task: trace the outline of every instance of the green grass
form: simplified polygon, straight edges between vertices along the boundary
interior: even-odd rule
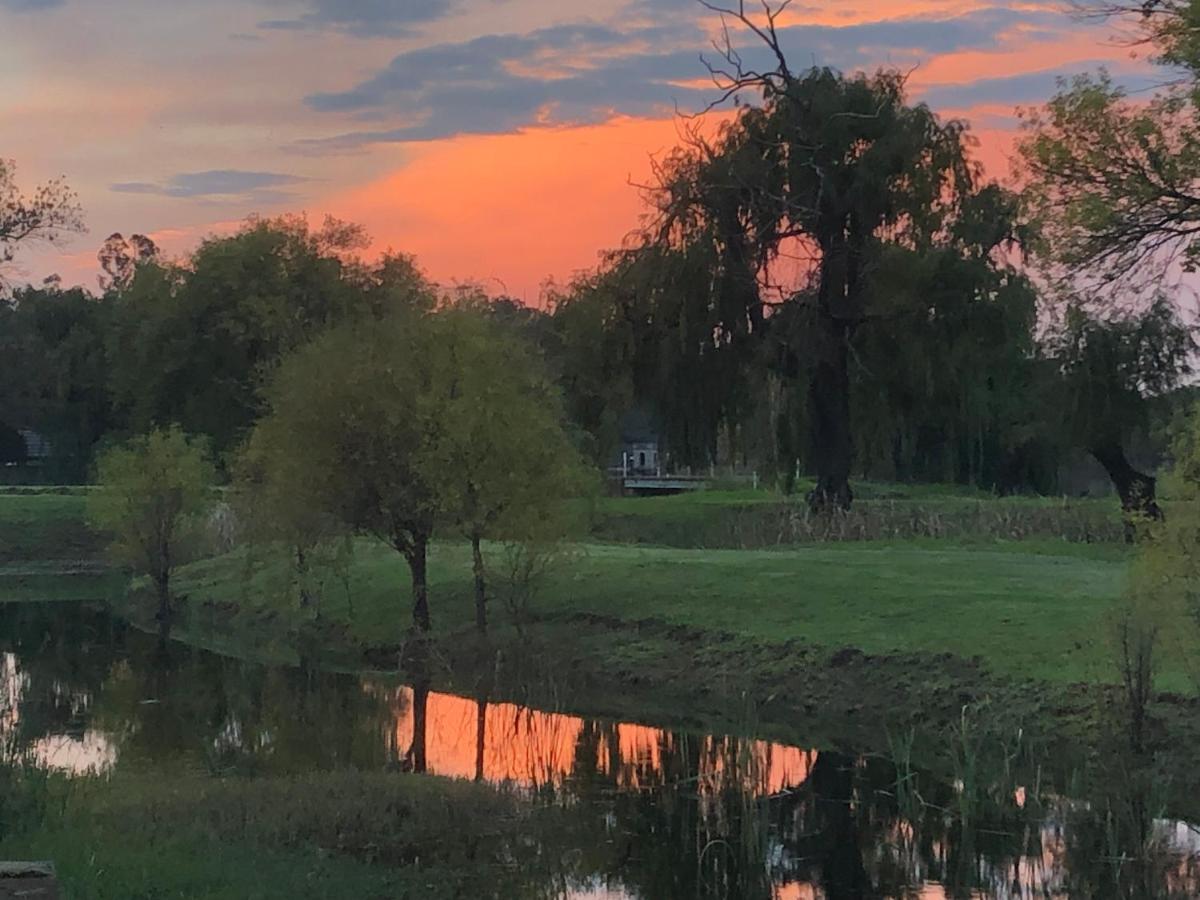
[[[702,527],[737,510],[778,508],[781,497],[770,491],[704,491],[669,497],[601,499],[597,512],[649,524],[667,537],[648,545],[587,542],[570,561],[549,573],[534,610],[551,623],[589,614],[631,622],[648,619],[769,643],[796,641],[817,648],[857,647],[871,654],[944,653],[980,658],[995,673],[1058,682],[1112,680],[1105,617],[1122,586],[1127,550],[1121,544],[1084,544],[1040,537],[1031,529],[1018,541],[979,536],[806,544],[763,550],[702,550],[668,546],[688,522]],[[99,541],[84,525],[81,493],[0,493],[0,600],[82,598],[110,585],[90,573],[67,580],[55,578],[52,561],[95,558]],[[361,540],[346,578],[329,575],[322,591],[324,614],[345,623],[351,636],[369,646],[399,642],[409,622],[408,572],[400,556],[374,543]],[[244,553],[196,563],[180,571],[176,590],[190,599],[281,610],[278,626],[286,629],[295,596],[285,562],[247,564]],[[1015,508],[1049,511],[1066,507],[1061,499],[1020,498],[986,501],[956,487],[873,485],[860,485],[861,507],[919,505],[921,509],[951,510],[962,504],[1002,518]],[[432,550],[431,583],[435,626],[451,633],[472,622],[469,560],[465,547],[443,542]],[[1111,501],[1073,501],[1069,506],[1111,515]],[[1183,674],[1168,670],[1163,685],[1183,688]],[[618,534],[625,541],[639,541],[636,527]]]
[[[997,543],[985,548],[929,540],[906,542],[861,542],[775,550],[690,550],[590,544],[548,574],[533,607],[546,622],[593,614],[633,622],[648,619],[769,643],[792,641],[831,650],[853,645],[870,654],[950,653],[967,658],[979,657],[993,673],[1064,683],[1112,679],[1104,617],[1122,590],[1127,551],[1121,546],[1039,541]],[[333,579],[324,590],[323,614],[346,623],[353,637],[369,645],[397,643],[408,624],[408,572],[401,558],[381,545],[360,541],[345,585]],[[177,581],[179,589],[193,600],[229,601],[286,608],[292,601],[283,563],[248,565],[238,554],[188,566]],[[467,628],[472,620],[469,554],[464,546],[439,543],[432,552],[430,576],[435,629],[448,633]],[[1182,673],[1167,673],[1173,684]]]
[[[43,820],[14,834],[0,827],[0,858],[54,859],[67,899],[122,900],[129,898],[202,898],[208,900],[393,897],[438,900],[472,896],[533,897],[532,886],[548,873],[526,835],[537,829],[536,813],[521,808],[513,799],[486,787],[441,778],[390,773],[320,773],[294,778],[223,779],[175,772],[164,778],[161,773],[127,774],[66,783],[51,781]]]
[[[87,526],[84,519],[86,496],[81,492],[33,491],[27,490],[0,490],[0,564],[44,560],[71,560],[96,559],[99,555],[103,543]]]

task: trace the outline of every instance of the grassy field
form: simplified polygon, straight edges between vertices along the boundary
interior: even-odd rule
[[[531,609],[542,622],[567,622],[585,615],[631,623],[648,620],[770,644],[792,641],[827,651],[854,646],[870,654],[945,653],[982,661],[991,672],[1059,683],[1113,680],[1105,617],[1121,590],[1129,551],[1118,542],[1082,543],[1020,530],[1012,540],[1003,528],[982,527],[975,533],[896,539],[801,543],[765,549],[690,549],[643,542],[647,528],[677,535],[687,522],[700,529],[745,509],[775,509],[785,501],[768,491],[708,491],[674,497],[604,498],[595,509],[604,543],[592,536],[546,574]],[[83,498],[79,493],[0,493],[0,599],[79,598],[113,586],[85,562],[99,555],[99,540],[82,524]],[[409,622],[408,571],[399,555],[371,541],[360,540],[347,570],[325,574],[321,612],[366,646],[399,642]],[[298,624],[290,564],[281,559],[252,559],[241,552],[184,567],[176,579],[176,590],[194,604],[230,604],[277,611],[281,628]],[[1065,501],[1042,498],[991,499],[941,486],[915,488],[868,484],[858,487],[864,516],[880,505],[946,516],[957,510],[983,510],[989,522],[1006,521],[1013,509],[1055,514],[1079,510],[1099,520],[1116,516],[1113,501]],[[434,627],[444,634],[469,630],[472,621],[470,571],[467,548],[449,541],[435,545],[430,565]],[[1187,687],[1182,671],[1166,670],[1162,684],[1175,690]],[[74,579],[55,575],[70,557],[78,561]],[[507,612],[496,602],[493,618],[503,624]],[[493,568],[504,569],[492,548]]]
[[[852,646],[869,653],[951,653],[967,658],[979,657],[995,673],[1063,683],[1112,679],[1104,617],[1121,591],[1126,562],[1124,547],[1047,542],[998,543],[985,548],[930,541],[862,542],[782,550],[710,551],[586,544],[549,571],[534,598],[531,610],[542,622],[597,615],[630,622],[648,619],[768,643],[792,641],[831,650]],[[346,624],[352,636],[366,644],[395,644],[408,624],[408,572],[401,558],[387,548],[362,540],[344,580],[331,578],[323,592],[322,614]],[[229,601],[285,609],[295,602],[285,563],[254,561],[237,554],[187,566],[176,584],[191,601]],[[431,558],[431,594],[435,629],[443,633],[467,630],[472,622],[469,554],[463,545],[439,544]],[[507,611],[500,605],[492,613],[503,623]]]
[[[39,784],[36,772],[26,789],[32,803],[20,810],[21,787],[6,795],[9,814],[0,825],[0,858],[54,860],[67,897],[82,900],[179,897],[194,900],[245,900],[249,898],[394,898],[532,897],[550,875],[527,836],[539,829],[538,812],[520,806],[514,799],[484,786],[433,777],[386,773],[340,772],[292,778],[227,779],[186,773],[136,774]]]
[[[0,489],[0,564],[28,562],[38,560],[76,560],[96,557],[102,544],[84,523],[85,496],[82,492],[63,489],[39,491],[26,488]]]

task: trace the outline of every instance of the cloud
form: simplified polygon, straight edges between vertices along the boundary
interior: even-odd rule
[[[111,191],[122,193],[158,195],[176,198],[186,198],[254,195],[256,199],[277,199],[288,195],[275,189],[300,183],[307,179],[285,174],[236,170],[211,170],[202,172],[175,174],[162,183],[136,182],[115,183],[110,186]]]
[[[715,94],[700,59],[716,56],[698,20],[653,21],[628,29],[596,24],[563,25],[523,34],[492,34],[468,41],[420,47],[397,55],[382,71],[344,90],[311,94],[305,101],[315,111],[350,114],[364,121],[392,121],[391,127],[375,127],[301,142],[296,149],[311,153],[342,152],[373,143],[432,140],[464,133],[497,134],[534,123],[583,124],[604,120],[614,114],[647,115],[680,108],[701,109]],[[781,44],[796,64],[829,65],[847,70],[884,65],[906,66],[933,55],[1000,46],[1014,17],[1010,9],[987,7],[956,17],[937,19],[898,19],[841,26],[795,25],[780,30]],[[1022,18],[1021,41],[1047,40],[1064,20],[1056,14],[1027,11]],[[747,68],[773,68],[773,58],[761,43],[750,37],[736,47]]]
[[[294,18],[269,20],[258,23],[260,28],[284,30],[337,30],[361,37],[391,37],[409,35],[414,26],[434,21],[451,15],[459,5],[453,0],[306,0],[307,11]]]
[[[65,5],[65,0],[0,0],[0,8],[11,10],[17,12],[30,12],[46,10],[56,8]]]
[[[1059,82],[1084,72],[1095,71],[1105,64],[1101,59],[1074,64],[1069,67],[1052,68],[1003,77],[983,79],[961,84],[937,84],[926,87],[920,94],[919,99],[936,109],[942,108],[963,109],[976,106],[1004,104],[1014,108],[1023,105],[1040,103],[1056,92]],[[1129,91],[1151,90],[1162,82],[1152,72],[1130,72],[1115,80]]]

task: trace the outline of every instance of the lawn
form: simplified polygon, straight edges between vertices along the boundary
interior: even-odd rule
[[[1059,682],[1111,680],[1113,674],[1106,639],[1106,615],[1122,589],[1127,553],[1122,546],[1025,541],[979,546],[927,540],[902,542],[861,542],[772,550],[689,550],[596,544],[579,544],[570,558],[549,571],[534,600],[533,611],[549,622],[587,614],[634,622],[646,618],[771,644],[792,640],[833,651],[850,645],[872,654],[949,652],[966,658],[979,657],[994,673]],[[367,643],[394,644],[408,624],[408,572],[400,556],[380,545],[361,540],[344,579],[330,578],[323,593],[323,613],[346,623],[354,636]],[[236,554],[187,566],[176,584],[192,600],[231,600],[283,608],[293,603],[283,562],[248,565],[243,555]],[[430,571],[434,628],[444,633],[466,630],[472,620],[469,552],[464,546],[444,542],[433,549]],[[507,613],[500,607],[492,612],[501,621]],[[1172,685],[1183,676],[1168,672]]]
[[[548,622],[569,621],[581,615],[602,616],[631,623],[647,619],[770,644],[792,641],[832,651],[852,645],[870,654],[923,653],[978,657],[995,673],[1061,683],[1113,679],[1105,617],[1121,590],[1129,550],[1119,543],[1079,543],[1021,532],[1022,540],[1004,540],[987,533],[954,537],[808,543],[762,549],[690,549],[667,540],[647,544],[636,527],[587,539],[546,575],[534,602],[534,612]],[[93,599],[111,594],[114,578],[86,565],[100,554],[100,541],[83,524],[83,494],[0,492],[0,599]],[[400,556],[373,541],[359,540],[348,570],[324,574],[322,611],[367,645],[395,644],[409,622],[408,572]],[[280,609],[282,628],[294,612],[296,593],[289,564],[280,558],[249,559],[244,551],[186,566],[176,578],[176,591],[190,599]],[[641,522],[670,536],[690,522],[697,529],[744,509],[780,507],[781,496],[767,491],[707,491],[672,497],[606,498],[597,502],[596,515]],[[1112,501],[1071,501],[1037,498],[990,500],[946,486],[911,487],[861,485],[859,507],[914,505],[944,513],[966,505],[994,518],[1020,508],[1054,514],[1072,508],[1103,517],[1115,513]],[[433,547],[430,574],[435,628],[446,634],[469,629],[472,619],[469,553],[463,545],[443,541]],[[1162,685],[1178,690],[1187,686],[1183,674],[1167,665]],[[502,625],[507,613],[497,602],[493,618]],[[499,572],[498,549],[490,549],[493,567]]]
[[[84,519],[86,496],[82,489],[54,489],[42,491],[26,488],[0,489],[0,564],[38,560],[76,560],[97,558],[103,543],[86,525]]]

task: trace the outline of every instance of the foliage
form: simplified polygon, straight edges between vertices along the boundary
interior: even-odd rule
[[[608,320],[629,331],[624,343],[635,360],[635,380],[666,420],[666,439],[682,462],[703,466],[713,459],[723,431],[733,444],[775,376],[791,384],[771,412],[790,469],[797,457],[818,474],[811,500],[816,507],[847,506],[854,438],[851,420],[851,374],[862,360],[858,349],[889,329],[928,336],[918,347],[932,347],[949,333],[963,341],[959,359],[969,359],[989,317],[1005,319],[1005,335],[1014,337],[1007,363],[1028,340],[1032,294],[1002,253],[1017,237],[1014,200],[995,185],[980,186],[964,122],[940,120],[926,105],[908,103],[899,73],[845,76],[824,68],[792,74],[781,55],[778,70],[736,78],[739,90],[761,90],[761,106],[742,105],[711,141],[698,133],[661,163],[652,219],[634,252],[616,255],[603,281],[594,284],[616,301]],[[963,335],[958,327],[939,332],[938,318],[962,300],[979,311],[980,331]],[[962,386],[962,369],[935,364],[927,368],[951,393]],[[802,409],[807,440],[803,451],[787,421]],[[894,374],[895,361],[878,357],[881,383]]]
[[[429,304],[433,292],[408,258],[389,255],[369,267],[351,256],[366,240],[359,228],[329,218],[319,230],[298,216],[273,219],[251,219],[233,236],[208,238],[182,266],[151,261],[138,266],[128,287],[117,294],[114,326],[109,337],[109,355],[112,362],[111,391],[117,410],[134,433],[177,421],[188,431],[209,435],[217,452],[229,451],[242,440],[260,411],[259,381],[285,354],[337,323],[381,313],[392,306]]]
[[[487,317],[487,306],[458,304],[443,309],[427,322],[434,332],[430,338],[436,351],[433,369],[426,373],[429,389],[422,399],[431,407],[427,415],[437,426],[421,459],[428,469],[423,476],[435,486],[445,515],[466,537],[517,538],[544,533],[554,515],[564,500],[578,493],[588,475],[564,430],[560,401],[534,350],[514,333],[501,328]]]
[[[264,392],[269,412],[256,428],[250,442],[250,458],[263,464],[270,495],[282,499],[273,505],[276,515],[292,515],[292,533],[317,534],[327,517],[356,532],[374,536],[404,556],[412,570],[415,623],[422,628],[429,627],[424,568],[428,543],[441,509],[436,484],[428,477],[431,467],[424,458],[437,427],[436,412],[427,397],[437,349],[432,330],[417,311],[401,311],[370,324],[352,322],[329,331],[282,362]]]
[[[186,529],[209,505],[216,475],[204,441],[190,437],[176,426],[134,438],[106,450],[97,461],[97,490],[87,496],[87,513],[93,525],[111,536],[110,550],[115,561],[151,578],[156,589],[160,627],[166,629],[170,614],[170,578],[176,566],[180,564]]]
[[[96,256],[103,272],[97,279],[102,292],[126,290],[132,281],[138,266],[155,260],[159,254],[158,248],[151,238],[140,234],[132,234],[127,240],[121,233],[117,232],[109,236],[102,245]]]
[[[1167,519],[1148,530],[1140,544],[1137,560],[1131,575],[1132,597],[1142,618],[1153,622],[1171,642],[1166,648],[1170,653],[1184,653],[1186,664],[1200,687],[1200,659],[1191,652],[1183,635],[1200,633],[1200,525],[1200,408],[1196,408],[1184,427],[1176,436],[1174,466],[1168,476],[1168,488],[1174,503]]]
[[[32,288],[17,289],[7,301],[0,299],[0,354],[19,376],[0,380],[0,421],[12,427],[30,427],[45,437],[53,449],[51,476],[82,479],[98,442],[116,426],[108,392],[110,366],[104,346],[112,312],[109,304],[78,289],[61,290],[56,287]]]
[[[1061,400],[1056,405],[1075,444],[1088,448],[1104,443],[1127,441],[1134,429],[1148,426],[1149,399],[1171,393],[1191,371],[1191,356],[1196,347],[1192,328],[1183,322],[1178,309],[1161,294],[1143,311],[1103,315],[1089,312],[1082,304],[1071,304],[1067,308],[1060,328],[1051,331],[1044,340],[1046,351],[1061,372]]]
[[[1060,86],[1059,93],[1042,109],[1025,111],[1025,134],[1018,145],[1025,198],[1041,237],[1041,258],[1068,280],[1066,290],[1086,294],[1088,288],[1113,284],[1142,291],[1156,288],[1173,263],[1190,272],[1200,263],[1200,140],[1197,136],[1197,110],[1183,92],[1165,91],[1146,101],[1130,99],[1104,72],[1097,76],[1084,75]]]
[[[62,178],[52,179],[37,187],[31,196],[23,194],[16,183],[16,166],[13,161],[0,158],[0,290],[7,287],[2,271],[14,260],[19,247],[41,242],[53,244],[59,243],[69,234],[84,231],[82,212],[76,195]]]
[[[486,630],[486,572],[479,546],[483,539],[546,542],[560,540],[566,532],[565,501],[582,491],[588,474],[564,427],[559,398],[534,351],[516,332],[489,316],[487,303],[461,302],[445,307],[427,321],[435,350],[422,403],[428,406],[427,420],[436,423],[420,456],[424,479],[435,488],[441,513],[474,546],[478,626]]]

